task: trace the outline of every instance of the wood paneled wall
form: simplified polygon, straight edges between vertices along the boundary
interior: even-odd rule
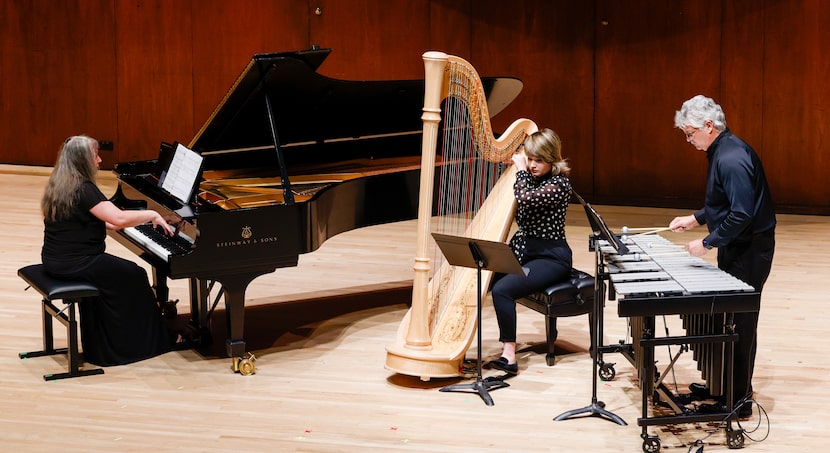
[[[0,112],[0,161],[8,163],[52,165],[60,145],[67,136],[83,133],[109,139],[115,138],[118,131],[116,48],[115,35],[116,23],[115,7],[110,0],[98,0],[55,2],[48,0],[14,1],[0,1]]]
[[[589,2],[552,2],[544,0],[408,0],[393,2],[377,0],[175,0],[6,0],[0,8],[0,163],[51,165],[64,137],[82,132],[114,143],[114,152],[103,155],[108,168],[116,162],[155,158],[160,141],[190,141],[253,53],[304,49],[316,44],[334,50],[319,72],[331,77],[350,80],[423,78],[421,55],[425,50],[439,49],[469,59],[484,76],[516,76],[526,84],[521,96],[493,122],[498,131],[520,116],[532,118],[542,127],[551,127],[561,134],[576,189],[591,202],[693,208],[702,201],[706,162],[704,154],[693,149],[673,127],[673,115],[683,101],[699,92],[716,98],[724,108],[730,128],[756,148],[763,159],[780,212],[830,214],[830,178],[823,177],[830,145],[825,138],[830,120],[830,89],[827,85],[830,5],[820,0],[596,0]]]

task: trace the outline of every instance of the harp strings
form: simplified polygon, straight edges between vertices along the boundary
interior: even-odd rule
[[[448,66],[448,88],[443,113],[443,127],[440,153],[444,164],[441,168],[437,191],[437,211],[439,222],[432,231],[475,237],[478,232],[467,229],[500,176],[507,168],[506,162],[523,136],[518,135],[500,146],[494,141],[483,89],[477,75],[472,68],[452,61]]]
[[[430,230],[452,235],[479,238],[481,233],[472,228],[474,217],[488,214],[480,210],[496,182],[507,167],[501,158],[505,151],[497,149],[492,139],[492,130],[486,110],[486,100],[477,76],[469,67],[451,62],[448,66],[448,89],[442,112],[443,125],[441,133],[440,150],[441,162],[435,196],[436,210]],[[433,285],[433,306],[431,312],[436,315],[444,310],[444,302],[441,293],[454,294],[456,285],[462,284],[463,278],[457,273],[447,271],[443,256],[437,247],[432,256],[433,265],[431,278],[435,279],[437,274],[446,273],[438,277],[442,284]],[[434,322],[436,316],[430,316]],[[485,108],[480,107],[483,101]]]

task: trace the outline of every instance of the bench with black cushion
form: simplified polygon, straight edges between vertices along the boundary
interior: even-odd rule
[[[43,375],[45,381],[98,374],[103,374],[105,370],[98,368],[81,370],[82,360],[79,351],[78,342],[78,323],[76,319],[76,306],[82,299],[99,296],[98,288],[86,282],[82,282],[58,279],[46,274],[42,264],[35,264],[18,269],[18,275],[42,296],[43,350],[39,351],[18,353],[21,359],[67,353],[68,367],[68,372]],[[67,347],[55,349],[53,338],[53,319],[59,320],[67,329]],[[65,305],[63,309],[59,309],[53,302],[59,300]]]
[[[517,300],[517,302],[546,316],[546,326],[547,346],[546,363],[551,367],[555,362],[555,350],[554,346],[558,333],[556,325],[556,321],[558,317],[575,316],[585,314],[589,314],[589,325],[591,340],[591,351],[594,347],[594,327],[593,323],[594,297],[594,276],[573,268],[571,277],[567,280],[556,283],[542,291]]]

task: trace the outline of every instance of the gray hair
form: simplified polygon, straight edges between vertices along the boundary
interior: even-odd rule
[[[79,189],[84,182],[95,182],[97,171],[95,153],[98,149],[98,142],[93,138],[83,135],[68,137],[64,142],[58,155],[55,166],[51,174],[41,201],[41,207],[45,220],[55,221],[67,218],[72,214],[72,210],[78,201]]]
[[[682,104],[681,109],[675,113],[674,122],[675,127],[682,129],[686,126],[690,126],[699,129],[704,127],[706,121],[711,121],[715,129],[720,133],[727,128],[726,124],[725,115],[720,105],[716,103],[713,99],[702,95],[697,95],[686,101]]]

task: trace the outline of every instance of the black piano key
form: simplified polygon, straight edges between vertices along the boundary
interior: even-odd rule
[[[158,229],[154,228],[152,224],[145,224],[134,227],[140,232],[146,236],[154,242],[158,244],[167,250],[173,255],[184,254],[192,249],[192,244],[187,240],[180,236],[169,236]]]

